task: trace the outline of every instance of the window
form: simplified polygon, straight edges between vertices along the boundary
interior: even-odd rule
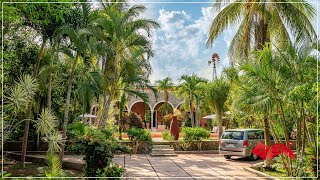
[[[248,138],[249,140],[252,139],[250,140],[255,139],[264,139],[264,132],[260,130],[261,131],[249,131],[248,134]]]
[[[239,140],[243,140],[243,136],[244,132],[238,131],[227,131],[222,134],[222,139],[228,139]]]

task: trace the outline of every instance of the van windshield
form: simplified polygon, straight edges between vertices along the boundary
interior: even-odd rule
[[[244,132],[238,131],[227,131],[222,134],[222,138],[220,139],[228,139],[239,140],[243,140]]]

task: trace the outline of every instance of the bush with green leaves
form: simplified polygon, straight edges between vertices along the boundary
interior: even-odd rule
[[[133,143],[133,150],[135,154],[137,152],[140,145],[140,144],[144,143],[148,143],[152,141],[152,139],[150,131],[143,129],[141,129],[133,127],[128,130],[127,134],[129,138]]]
[[[143,128],[143,123],[141,118],[135,113],[130,113],[129,117],[128,118],[128,122],[129,128],[135,127],[138,128]]]
[[[173,139],[173,135],[172,137],[170,133],[168,130],[164,130],[166,131],[162,132],[162,136],[163,140],[170,141],[174,140]]]
[[[183,137],[184,142],[191,143],[197,143],[198,149],[201,150],[201,144],[202,140],[211,138],[210,137],[210,131],[207,130],[203,128],[199,127],[189,128],[191,127],[183,127],[181,133],[182,131]]]
[[[78,137],[75,142],[70,145],[69,150],[75,152],[75,153],[84,155],[85,165],[85,177],[120,177],[123,171],[115,166],[112,165],[112,159],[115,154],[126,153],[131,153],[131,149],[127,146],[118,143],[113,136],[111,132],[107,129],[102,131],[91,128],[87,128],[84,136]],[[111,169],[117,169],[116,173]]]

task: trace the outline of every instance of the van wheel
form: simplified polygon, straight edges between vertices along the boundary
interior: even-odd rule
[[[256,161],[258,158],[258,156],[252,153],[251,152],[251,156],[249,156],[249,160]]]
[[[225,159],[231,159],[231,156],[229,155],[224,155]]]

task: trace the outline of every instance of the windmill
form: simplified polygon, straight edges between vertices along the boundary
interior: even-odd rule
[[[212,62],[213,66],[213,69],[212,82],[217,78],[216,67],[216,62],[217,64],[220,60],[220,58],[218,54],[216,53],[215,52],[212,56],[212,59],[208,61],[208,65],[210,66]]]

